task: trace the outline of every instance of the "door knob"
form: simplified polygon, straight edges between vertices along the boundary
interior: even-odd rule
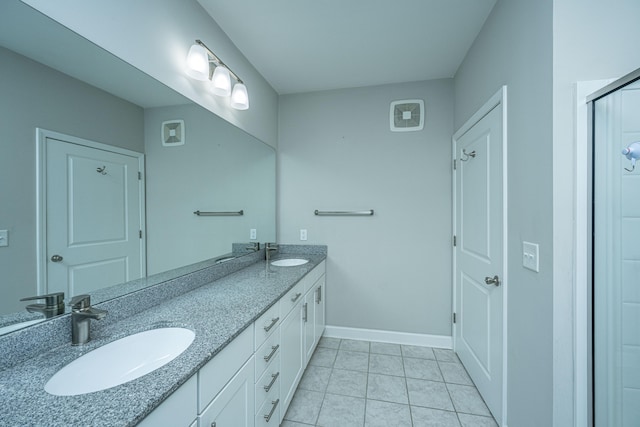
[[[63,257],[59,255],[56,254],[51,257],[51,261],[54,262],[61,262],[63,259]]]
[[[500,286],[500,280],[498,276],[496,275],[493,277],[485,277],[485,282],[487,285],[491,285]]]

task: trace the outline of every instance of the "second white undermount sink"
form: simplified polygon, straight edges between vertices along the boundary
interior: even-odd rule
[[[305,264],[309,262],[309,261],[305,259],[295,258],[291,258],[289,259],[284,259],[276,260],[271,262],[271,265],[279,267],[286,267],[297,266]]]
[[[60,369],[45,385],[45,391],[51,394],[61,396],[70,396],[84,394],[111,388],[138,378],[159,368],[173,360],[188,348],[195,338],[195,333],[189,329],[181,328],[161,328],[130,335],[102,346],[82,356]]]

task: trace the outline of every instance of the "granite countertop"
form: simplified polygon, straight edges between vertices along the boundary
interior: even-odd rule
[[[0,372],[0,425],[67,426],[133,426],[139,422],[253,322],[311,270],[325,259],[325,254],[307,254],[296,256],[310,259],[310,263],[293,267],[268,267],[264,261],[256,262],[241,270],[118,322],[93,334],[91,343],[81,346],[72,346],[70,342],[13,367]],[[122,337],[151,329],[174,326],[187,328],[195,331],[195,339],[189,348],[168,364],[140,378],[109,389],[78,396],[53,396],[44,391],[44,385],[59,369],[83,354]]]

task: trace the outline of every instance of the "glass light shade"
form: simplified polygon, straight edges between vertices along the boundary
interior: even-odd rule
[[[249,107],[249,102],[248,93],[245,85],[241,83],[238,83],[234,85],[231,97],[231,105],[234,109],[241,110],[247,110]]]
[[[231,83],[230,74],[227,68],[221,65],[215,68],[212,78],[212,90],[215,95],[227,97],[231,94]]]
[[[191,45],[187,58],[186,74],[197,80],[205,81],[209,79],[209,61],[206,49],[197,44]]]

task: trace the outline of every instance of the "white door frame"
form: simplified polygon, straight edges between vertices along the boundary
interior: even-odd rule
[[[507,426],[507,347],[508,337],[507,333],[508,293],[508,230],[507,226],[508,222],[507,210],[508,206],[507,190],[508,186],[507,161],[507,85],[500,88],[482,107],[455,132],[452,138],[452,158],[456,159],[457,147],[457,141],[470,129],[499,104],[502,108],[502,142],[503,156],[502,160],[503,172],[502,176],[503,184],[502,188],[503,204],[503,266],[504,270],[501,277],[501,282],[503,289],[503,306],[502,315],[503,341],[502,398],[502,425]],[[452,169],[452,208],[453,218],[452,222],[453,236],[457,235],[456,224],[457,219],[456,214],[456,171]],[[452,311],[455,312],[457,300],[456,253],[455,246],[452,250],[452,266],[453,286]],[[457,323],[453,323],[453,347],[455,352],[457,346],[456,337]]]
[[[46,222],[47,214],[46,208],[47,204],[47,146],[46,142],[47,138],[55,139],[87,147],[129,156],[137,158],[139,170],[144,178],[145,174],[144,154],[134,151],[88,140],[36,127],[36,258],[37,294],[44,294],[47,289],[47,267],[48,263],[47,252],[47,226]],[[145,190],[144,179],[139,179],[139,185],[140,225],[146,237],[145,208]],[[146,276],[146,238],[140,239],[141,271],[142,277]]]
[[[590,336],[591,308],[590,304],[591,282],[591,247],[590,210],[591,196],[590,191],[591,157],[589,112],[586,100],[587,96],[595,92],[613,81],[613,79],[595,81],[577,82],[574,88],[575,100],[575,152],[574,168],[575,172],[574,227],[574,240],[573,301],[570,307],[574,310],[573,329],[573,347],[574,361],[573,372],[565,375],[573,375],[574,425],[580,426],[592,425],[590,395],[592,386],[590,382]]]

